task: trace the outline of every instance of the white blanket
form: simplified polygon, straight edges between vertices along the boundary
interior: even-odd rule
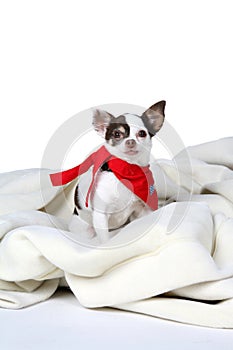
[[[52,187],[48,175],[52,171],[47,169],[34,169],[17,171],[0,175],[0,306],[7,308],[22,308],[49,298],[60,285],[68,285],[83,307],[96,308],[105,306],[127,310],[181,322],[212,327],[233,328],[233,137],[216,141],[188,148],[172,160],[160,160],[152,164],[160,203],[160,209],[146,217],[136,220],[117,232],[113,232],[113,236],[107,244],[99,246],[95,239],[89,239],[86,225],[77,217],[73,217],[73,194],[76,183],[74,182],[64,189]]]

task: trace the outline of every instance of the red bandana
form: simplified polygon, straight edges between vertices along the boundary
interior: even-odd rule
[[[153,210],[158,209],[158,200],[157,193],[154,186],[154,181],[152,173],[148,166],[143,167],[133,164],[131,164],[110,154],[104,146],[103,146],[92,154],[83,162],[79,165],[71,169],[53,174],[50,174],[50,178],[53,186],[58,186],[65,185],[84,173],[93,165],[93,172],[92,181],[87,194],[86,201],[86,206],[88,206],[88,199],[94,183],[96,173],[106,161],[108,163],[108,167],[121,182],[136,195],[141,199]]]

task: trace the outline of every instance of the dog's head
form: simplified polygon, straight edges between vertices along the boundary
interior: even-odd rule
[[[94,127],[98,134],[105,138],[106,142],[106,147],[111,154],[128,162],[142,166],[148,166],[152,144],[152,138],[161,128],[163,124],[165,116],[164,113],[166,101],[160,101],[149,108],[140,116],[128,113],[115,117],[111,114],[103,110],[97,109],[94,111],[93,122]]]

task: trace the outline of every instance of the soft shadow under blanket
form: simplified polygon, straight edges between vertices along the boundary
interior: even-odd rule
[[[172,160],[158,160],[151,165],[156,182],[160,208],[146,217],[138,219],[112,234],[112,238],[105,245],[98,245],[95,238],[89,239],[87,226],[76,216],[72,216],[75,181],[65,188],[53,188],[48,175],[52,170],[44,169],[32,169],[0,174],[0,307],[15,309],[25,307],[47,299],[62,285],[69,287],[82,305],[89,308],[111,307],[191,324],[223,328],[233,328],[233,137],[223,139],[187,148]]]

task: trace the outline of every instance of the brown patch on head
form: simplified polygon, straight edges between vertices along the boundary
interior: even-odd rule
[[[130,132],[130,128],[126,121],[125,116],[121,115],[120,116],[112,119],[106,130],[105,138],[107,142],[113,146],[114,146],[120,143],[124,139],[128,137]]]

